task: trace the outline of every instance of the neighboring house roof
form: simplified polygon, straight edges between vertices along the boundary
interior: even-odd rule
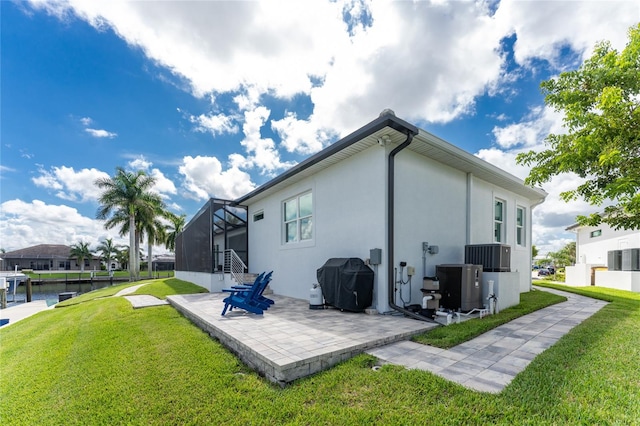
[[[163,255],[155,256],[152,262],[160,262],[158,263],[167,262],[175,262],[175,255],[171,254],[167,254]]]
[[[564,229],[567,231],[573,231],[577,232],[578,228],[580,228],[583,226],[578,223],[575,223]]]
[[[428,157],[513,192],[536,202],[542,202],[548,194],[541,189],[526,186],[522,180],[487,162],[395,116],[391,110],[385,110],[378,118],[302,162],[270,181],[236,200],[237,205],[261,199],[283,188],[314,174],[362,151],[382,142],[403,143],[408,135],[413,133],[414,137],[407,149]]]
[[[53,259],[51,258],[69,259],[70,255],[71,247],[64,245],[41,244],[34,246],[25,248],[5,253],[1,255],[4,259],[13,258],[34,258],[32,259],[40,258]]]
[[[25,248],[0,254],[1,258],[8,259],[71,259],[70,255],[71,247],[65,245],[43,244],[38,245]],[[99,257],[93,256],[93,260]]]

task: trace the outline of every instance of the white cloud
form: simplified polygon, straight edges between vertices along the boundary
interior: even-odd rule
[[[86,127],[91,125],[93,122],[93,120],[89,117],[82,117],[84,118],[80,118],[80,122]]]
[[[251,82],[265,91],[272,90],[279,96],[289,97],[298,92],[307,92],[311,85],[308,74],[322,75],[330,62],[334,43],[344,37],[345,24],[342,20],[342,5],[337,2],[179,2],[86,2],[73,0],[67,3],[38,2],[33,4],[58,16],[63,16],[71,10],[97,28],[112,27],[118,35],[132,45],[141,47],[145,54],[177,75],[187,77],[195,93],[224,92],[236,90],[246,82]]]
[[[171,180],[167,178],[161,170],[157,168],[152,168],[153,163],[145,158],[144,156],[139,156],[127,162],[128,169],[135,171],[141,170],[145,172],[155,180],[154,185],[149,189],[152,191],[160,195],[165,200],[169,198],[169,195],[174,195],[178,193],[175,184]]]
[[[323,148],[331,141],[336,139],[336,134],[327,129],[318,129],[313,122],[306,120],[298,120],[295,113],[287,113],[283,119],[272,121],[272,127],[280,137],[282,146],[289,152],[296,152],[300,154],[312,154],[319,151]]]
[[[117,230],[105,230],[102,221],[95,220],[82,215],[75,209],[65,205],[51,205],[39,200],[28,202],[16,199],[3,202],[0,206],[0,238],[3,242],[3,248],[8,251],[14,250],[38,244],[61,244],[70,245],[82,240],[90,243],[91,248],[95,247],[100,239],[111,238],[118,244],[129,244],[125,239],[117,235]]]
[[[224,199],[235,199],[249,192],[255,188],[248,173],[242,171],[237,167],[233,166],[224,171],[220,161],[214,157],[197,156],[195,157],[187,156],[183,158],[183,164],[179,167],[179,171],[184,177],[183,187],[187,190],[189,195],[198,200],[206,200],[212,197]]]
[[[628,28],[640,21],[640,3],[634,0],[610,0],[608,1],[547,1],[542,8],[540,2],[530,1],[502,1],[495,15],[496,19],[505,22],[517,35],[517,41],[514,48],[516,61],[522,64],[528,64],[533,58],[545,59],[559,66],[558,59],[562,48],[570,45],[574,51],[582,53],[583,60],[592,54],[595,43],[604,40],[609,40],[614,48],[621,49],[626,45]]]
[[[107,131],[103,129],[97,129],[87,128],[86,127],[85,132],[89,133],[92,136],[98,138],[109,138],[111,139],[116,137],[117,133]]]
[[[241,143],[245,150],[248,156],[243,156],[239,154],[233,154],[230,158],[233,167],[247,168],[251,168],[255,167],[259,168],[262,174],[272,175],[277,171],[291,167],[295,163],[282,162],[274,142],[271,138],[263,138],[261,135],[261,129],[269,118],[270,110],[262,106],[254,109],[244,112],[244,117],[243,132],[245,136]]]
[[[149,169],[153,164],[153,163],[149,161],[143,156],[140,156],[128,162],[128,167],[130,170],[137,171],[139,170],[148,171]]]
[[[62,167],[52,167],[50,171],[39,169],[40,175],[31,179],[33,183],[37,186],[57,191],[55,195],[62,199],[77,202],[83,202],[97,200],[99,195],[93,182],[100,178],[109,178],[108,174],[94,168],[88,169],[82,169],[76,172],[73,167],[60,166]]]
[[[153,61],[189,83],[194,93],[201,96],[228,93],[232,95],[240,111],[255,111],[263,95],[287,99],[300,94],[310,97],[314,107],[303,132],[288,118],[281,120],[279,129],[285,136],[284,149],[309,153],[316,149],[309,139],[316,129],[329,129],[345,134],[376,117],[384,109],[390,107],[400,116],[413,121],[448,122],[462,115],[473,113],[475,98],[486,93],[501,94],[500,83],[518,77],[505,71],[506,56],[501,50],[501,42],[506,36],[516,35],[515,58],[522,64],[531,65],[531,59],[538,58],[554,61],[566,44],[587,56],[596,41],[608,38],[617,48],[624,46],[627,28],[639,21],[640,7],[636,1],[571,1],[545,2],[542,8],[537,2],[501,1],[494,14],[486,2],[381,2],[348,0],[331,2],[93,2],[72,0],[62,3],[34,1],[32,5],[64,19],[72,13],[100,29],[109,27],[130,45],[138,47]],[[197,128],[215,135],[235,129],[227,115],[209,113],[191,116]]]
[[[210,113],[209,115],[203,114],[198,116],[190,115],[189,120],[196,125],[195,130],[203,133],[208,132],[213,136],[228,133],[233,134],[238,132],[238,127],[234,122],[234,118],[221,113],[217,114]]]
[[[549,107],[543,106],[532,108],[528,116],[524,117],[520,122],[501,127],[495,126],[492,132],[499,146],[508,149],[516,147],[523,147],[528,148],[539,147],[549,133],[557,134],[564,133],[563,122],[563,115]]]
[[[149,174],[156,180],[151,190],[157,192],[162,197],[167,199],[169,194],[173,195],[177,194],[177,190],[175,185],[172,180],[168,179],[163,172],[156,168],[153,168]]]

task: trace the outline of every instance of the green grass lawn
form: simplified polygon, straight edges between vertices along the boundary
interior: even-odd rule
[[[378,371],[371,370],[376,360],[369,355],[360,355],[325,372],[297,381],[284,389],[274,386],[247,368],[233,355],[169,306],[134,310],[125,299],[114,297],[87,298],[84,302],[43,312],[0,331],[0,418],[3,425],[224,424],[298,424],[302,425],[367,424],[411,425],[422,424],[570,424],[639,424],[640,410],[640,295],[591,287],[576,290],[611,302],[539,356],[498,395],[471,391],[427,372],[386,365]],[[196,288],[182,282],[164,283],[160,280],[142,288],[160,295],[172,291],[188,291]]]
[[[534,290],[520,295],[521,302],[517,305],[502,311],[497,314],[468,320],[457,324],[453,324],[449,326],[436,328],[414,337],[413,340],[419,343],[426,344],[447,349],[469,340],[510,321],[524,315],[554,304],[566,301],[565,297],[542,291]]]

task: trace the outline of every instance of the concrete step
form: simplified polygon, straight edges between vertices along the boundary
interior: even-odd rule
[[[245,273],[244,276],[244,284],[248,285],[252,285],[255,281],[258,276],[258,274],[252,273]],[[268,284],[263,293],[264,295],[268,295],[273,294],[273,290],[271,289],[269,285]]]

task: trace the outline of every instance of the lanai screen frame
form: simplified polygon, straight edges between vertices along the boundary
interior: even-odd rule
[[[229,200],[211,198],[195,215],[176,238],[175,261],[176,270],[181,271],[211,273],[220,273],[225,271],[224,254],[224,249],[233,249],[248,267],[249,262],[248,243],[248,207]]]

